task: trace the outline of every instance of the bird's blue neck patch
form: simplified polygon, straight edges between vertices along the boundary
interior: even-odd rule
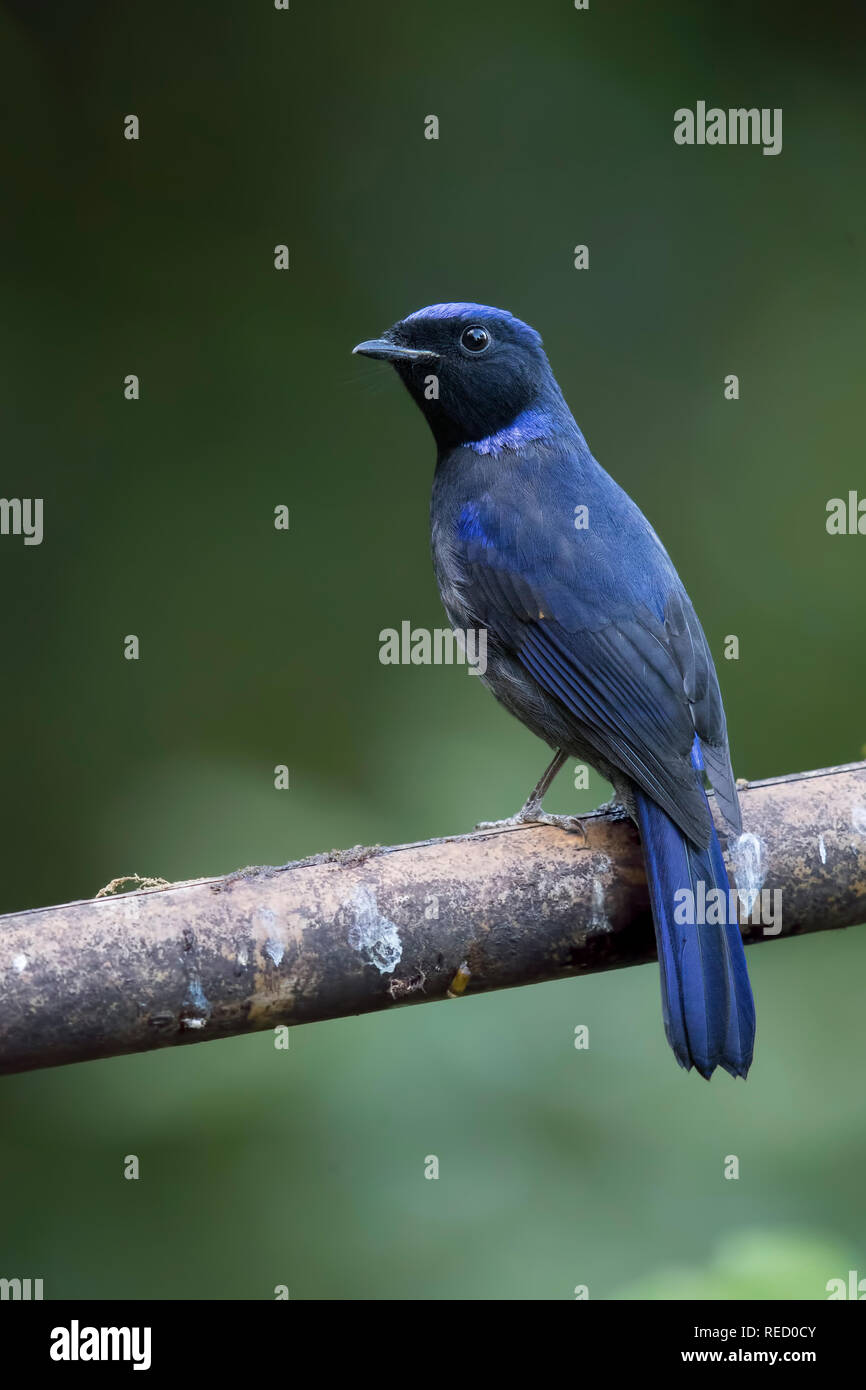
[[[555,422],[552,416],[545,410],[536,406],[531,406],[524,410],[507,426],[493,434],[479,440],[468,441],[466,446],[481,455],[497,456],[506,450],[517,450],[530,443],[550,435],[555,430]]]

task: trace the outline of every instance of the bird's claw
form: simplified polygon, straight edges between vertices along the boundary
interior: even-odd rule
[[[528,823],[535,823],[557,827],[570,833],[583,832],[583,826],[579,817],[565,814],[552,814],[540,811],[528,819]]]
[[[477,823],[473,828],[478,831],[489,830],[504,830],[518,827],[526,823],[525,818],[519,813],[509,818],[490,822],[484,821]]]
[[[630,813],[627,807],[620,801],[615,798],[611,799],[595,808],[592,815],[602,815],[615,820],[631,819]]]
[[[481,822],[475,825],[475,830],[505,830],[527,825],[538,824],[554,826],[570,833],[583,832],[583,825],[578,817],[567,815],[548,814],[539,806],[529,804],[510,818],[492,822]]]

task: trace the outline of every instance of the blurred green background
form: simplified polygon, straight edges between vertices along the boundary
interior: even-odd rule
[[[455,831],[518,808],[547,753],[460,669],[381,667],[381,627],[443,624],[428,553],[432,440],[392,372],[349,356],[351,345],[427,302],[466,298],[508,307],[540,329],[559,380],[595,453],[651,517],[689,588],[719,663],[737,774],[754,778],[859,759],[865,742],[864,539],[825,534],[825,502],[865,483],[862,446],[864,257],[863,14],[846,5],[751,4],[523,3],[313,3],[60,4],[5,0],[0,9],[3,119],[3,495],[45,498],[45,543],[0,539],[4,625],[2,911],[84,897],[124,872],[188,879],[360,842],[393,842]],[[863,985],[866,931],[856,930],[770,944],[749,954],[759,1013],[758,1055],[748,1085],[681,1074],[662,1036],[656,966],[294,1030],[287,1054],[267,1034],[8,1079],[0,1083],[0,1275],[44,1277],[46,1297],[269,1298],[280,1283],[296,1298],[569,1298],[584,1283],[593,1297],[822,1297],[827,1279],[866,1270]],[[673,109],[707,104],[784,108],[784,152],[674,145]],[[608,789],[574,794],[564,773],[549,808],[588,810]],[[574,244],[590,245],[590,271],[572,269]],[[291,271],[273,270],[275,244],[290,245]],[[291,791],[273,790],[275,764],[290,765]],[[590,1025],[591,1051],[573,1050],[575,1024]],[[123,400],[123,377],[141,376],[141,400]],[[123,660],[125,634],[140,635],[141,660]],[[740,636],[740,661],[721,659],[726,634]],[[740,375],[740,402],[722,399],[727,373]],[[140,1156],[141,1180],[122,1180],[127,1153]],[[722,1179],[726,1154],[740,1156],[740,1181]],[[121,136],[128,112],[142,121],[137,144]],[[292,510],[288,534],[271,524],[278,503]],[[440,1181],[424,1180],[425,1155],[440,1157]],[[422,138],[429,113],[440,116],[439,142]]]

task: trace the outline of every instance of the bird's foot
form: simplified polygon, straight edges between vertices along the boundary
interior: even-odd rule
[[[547,825],[556,827],[571,833],[580,833],[585,836],[584,825],[579,817],[565,814],[551,814],[540,809],[526,818],[526,823]]]
[[[579,818],[574,816],[551,814],[545,812],[539,803],[528,802],[518,813],[507,819],[493,822],[480,822],[475,826],[475,830],[505,830],[532,824],[550,825],[572,833],[583,833],[583,827]]]
[[[512,817],[490,822],[486,821],[478,822],[474,827],[475,831],[498,830],[507,830],[525,824],[525,821],[520,812]]]
[[[615,798],[611,799],[595,808],[592,814],[597,815],[603,815],[615,820],[630,819],[631,815],[627,807],[620,801]]]

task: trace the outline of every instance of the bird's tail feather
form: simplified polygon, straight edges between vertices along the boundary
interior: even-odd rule
[[[745,1077],[752,1061],[755,1027],[755,1010],[737,914],[730,911],[729,881],[715,827],[708,850],[699,849],[687,839],[663,809],[636,788],[637,812],[657,939],[665,1033],[679,1063],[687,1069],[694,1065],[707,1080],[718,1065],[733,1075]],[[707,900],[712,889],[720,890],[723,898],[714,897]],[[699,922],[700,916],[711,916],[713,922]]]

